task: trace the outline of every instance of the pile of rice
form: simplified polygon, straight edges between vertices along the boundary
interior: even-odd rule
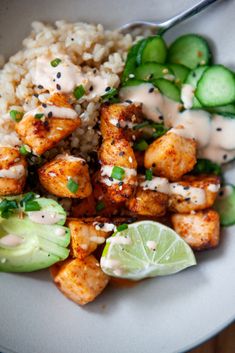
[[[118,87],[120,80],[120,75],[123,69],[128,50],[133,43],[133,39],[130,34],[123,35],[115,31],[105,31],[102,25],[94,25],[83,23],[68,23],[64,21],[57,21],[54,25],[50,25],[39,22],[32,22],[32,31],[28,38],[23,40],[23,49],[10,58],[0,71],[0,140],[2,145],[3,139],[11,145],[19,145],[20,143],[18,136],[14,131],[9,119],[9,111],[13,109],[25,112],[33,109],[39,104],[37,95],[43,93],[38,87],[33,84],[32,77],[35,70],[37,57],[52,53],[56,57],[60,54],[66,54],[75,65],[81,66],[83,71],[96,69],[96,76],[106,76],[108,86],[113,87]],[[62,151],[71,151],[75,154],[80,154],[85,156],[96,148],[98,141],[98,134],[95,127],[98,118],[100,103],[99,104],[100,97],[96,96],[82,100],[80,104],[75,104],[75,109],[82,119],[82,125],[69,137],[58,144],[57,148],[48,152],[48,156],[52,156]],[[0,65],[5,63],[2,55],[0,55]]]

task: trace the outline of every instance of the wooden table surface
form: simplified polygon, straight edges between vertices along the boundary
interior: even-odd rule
[[[235,353],[235,323],[234,323],[219,334],[215,337],[197,348],[192,350],[187,353]]]

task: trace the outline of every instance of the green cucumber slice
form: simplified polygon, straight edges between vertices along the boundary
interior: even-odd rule
[[[165,79],[157,79],[152,82],[160,91],[161,93],[170,99],[171,99],[177,102],[181,102],[180,93],[180,89],[173,83]]]
[[[205,70],[201,78],[198,83],[195,94],[199,101],[203,106],[210,107],[214,107],[229,104],[235,102],[235,80],[234,73],[227,68],[222,65],[215,65]]]
[[[168,66],[172,71],[175,76],[175,83],[180,85],[185,82],[186,79],[189,73],[189,69],[185,66],[178,64],[169,64]]]
[[[146,38],[141,44],[138,51],[136,60],[138,65],[148,62],[154,62],[162,64],[165,62],[167,54],[167,47],[165,42],[163,38],[159,35],[155,36],[154,36]]]
[[[217,211],[220,215],[221,225],[224,226],[229,226],[235,224],[235,186],[231,184],[228,184],[223,186],[220,190],[218,197],[214,206]]]
[[[228,104],[230,105],[221,106],[213,108],[214,107],[207,109],[208,110],[213,113],[230,114],[234,115],[235,113],[235,104]]]
[[[189,84],[195,88],[197,87],[197,84],[205,70],[209,67],[207,66],[200,66],[202,67],[197,67],[197,68],[189,72],[188,76],[187,77],[185,83],[188,84]],[[192,108],[198,108],[202,107],[201,103],[199,101],[195,96],[193,99],[193,103]]]
[[[209,64],[211,60],[211,53],[208,44],[204,38],[198,35],[194,34],[188,34],[179,37],[173,42],[169,48],[168,53],[168,62],[171,63],[180,64],[192,69],[196,68],[196,67]]]
[[[140,80],[149,81],[160,78],[170,79],[170,77],[173,81],[175,77],[173,71],[165,65],[159,64],[153,62],[149,62],[149,63],[142,64],[138,67],[137,68],[135,72],[135,78]]]
[[[122,83],[131,78],[134,74],[135,69],[137,65],[137,60],[136,62],[137,54],[142,43],[145,39],[138,41],[135,45],[131,47],[128,53],[124,69],[121,80]]]

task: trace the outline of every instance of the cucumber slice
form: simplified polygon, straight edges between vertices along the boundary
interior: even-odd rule
[[[217,211],[220,215],[221,225],[224,226],[229,226],[235,224],[235,186],[231,184],[228,184],[223,186],[220,190],[218,197],[214,206]]]
[[[235,113],[235,104],[231,104],[227,105],[213,108],[210,108],[207,110],[213,113],[230,114],[234,115]]]
[[[180,85],[185,82],[186,79],[189,73],[189,69],[185,66],[178,64],[171,64],[167,66],[172,70],[172,71],[175,76],[175,83]]]
[[[201,65],[206,65],[210,62],[211,58],[211,53],[207,43],[205,39],[198,35],[194,34],[188,34],[179,37],[173,42],[169,48],[168,53],[168,62],[170,63],[181,64],[191,69],[193,69]]]
[[[162,64],[165,62],[167,54],[167,47],[165,42],[161,36],[157,35],[158,36],[154,36],[146,38],[141,44],[138,51],[137,58],[137,64],[142,64],[148,62],[154,62]]]
[[[142,80],[132,79],[127,80],[125,83],[123,83],[122,87],[136,86],[140,85],[144,83],[146,83],[146,81]]]
[[[171,69],[166,66],[167,65],[158,64],[153,62],[149,62],[141,65],[136,69],[135,74],[135,78],[138,79],[142,80],[149,81],[160,78],[170,79],[170,77],[173,81],[175,77]]]
[[[197,87],[197,84],[205,70],[209,67],[207,66],[201,66],[189,72],[188,77],[187,75],[186,81],[185,83],[189,84],[195,88]],[[199,101],[195,96],[193,99],[193,103],[192,108],[198,108],[202,107],[201,103]]]
[[[180,93],[180,89],[173,83],[165,79],[157,79],[152,82],[160,91],[161,93],[170,99],[171,99],[177,102],[181,102]]]
[[[198,83],[197,88],[195,94],[196,97],[203,106],[210,107],[214,107],[229,104],[235,101],[235,80],[234,73],[222,65],[215,65],[206,69]]]
[[[142,43],[145,39],[141,39],[143,40],[138,41],[135,45],[131,47],[128,53],[124,69],[121,80],[122,83],[131,78],[130,76],[134,75],[134,72],[136,68],[137,64],[136,60],[137,56],[137,54]]]

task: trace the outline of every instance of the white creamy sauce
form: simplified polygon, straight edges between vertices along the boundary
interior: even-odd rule
[[[101,257],[100,263],[102,264],[100,265],[106,268],[114,269],[118,269],[120,265],[120,262],[118,260],[106,258],[107,257]]]
[[[61,220],[64,217],[55,212],[49,211],[33,211],[31,212],[27,212],[29,218],[32,222],[41,224],[50,225],[55,224]]]
[[[113,125],[116,126],[119,124],[119,120],[117,118],[113,117],[108,121]]]
[[[94,222],[93,225],[94,225],[96,230],[106,232],[111,232],[116,230],[116,226],[114,224],[110,223],[104,223]]]
[[[220,188],[220,184],[210,184],[207,186],[207,190],[209,190],[209,191],[214,193],[218,192],[218,191]]]
[[[100,96],[104,94],[107,87],[110,86],[109,81],[110,78],[109,75],[95,75],[92,71],[88,72],[82,72],[82,69],[78,66],[73,64],[69,57],[63,54],[56,54],[53,56],[41,56],[37,59],[35,72],[33,76],[33,83],[38,86],[42,86],[43,88],[49,90],[51,94],[55,92],[72,93],[74,90],[74,88],[82,84],[86,90],[86,95],[91,99],[96,96]],[[58,58],[62,61],[55,67],[51,66],[51,61]]]
[[[130,245],[132,242],[130,238],[128,237],[123,236],[119,236],[115,235],[117,236],[112,237],[107,240],[108,243],[120,245]]]
[[[146,246],[151,250],[155,251],[157,246],[156,242],[151,240],[149,240],[146,242]]]
[[[1,238],[0,239],[0,246],[3,245],[3,246],[12,247],[18,246],[22,244],[24,240],[23,238],[13,234],[9,234],[7,235],[6,235]]]
[[[225,163],[235,158],[235,119],[231,119],[215,115],[211,118],[210,114],[202,110],[186,110],[180,113],[181,104],[173,101],[165,97],[150,83],[146,83],[137,86],[125,87],[120,90],[120,98],[123,100],[129,100],[143,104],[143,112],[147,118],[156,122],[163,122],[159,117],[164,117],[164,125],[168,128],[172,128],[172,132],[187,138],[191,138],[196,140],[198,149],[198,156],[201,158],[206,158],[212,161],[220,164]],[[190,107],[193,93],[191,87],[185,86],[181,95],[186,107]]]
[[[101,170],[102,182],[109,186],[110,186],[113,184],[119,184],[120,182],[127,183],[132,183],[132,180],[128,180],[132,177],[137,175],[137,173],[136,169],[120,167],[121,168],[125,171],[125,174],[123,179],[122,180],[118,180],[111,177],[111,176],[114,166],[106,165],[102,165]]]
[[[1,169],[0,172],[0,178],[1,178],[19,179],[26,175],[26,170],[24,166],[22,165],[15,165],[17,166],[13,166],[8,169]]]
[[[24,118],[27,118],[29,116],[34,116],[37,114],[42,114],[46,117],[50,116],[53,117],[67,119],[74,119],[78,118],[78,114],[77,113],[74,109],[66,107],[60,107],[53,105],[47,105],[47,107],[40,106],[33,110],[28,112],[24,115]]]
[[[140,185],[143,189],[144,190],[152,190],[167,194],[169,194],[169,189],[170,185],[167,179],[166,178],[154,177],[153,176],[152,180],[145,180],[140,183]]]
[[[97,244],[101,244],[105,242],[105,238],[104,237],[96,236],[91,236],[90,239],[90,241],[97,243]]]
[[[195,204],[201,204],[205,203],[206,199],[206,195],[204,190],[200,188],[184,186],[180,184],[176,183],[171,183],[170,186],[170,194],[173,195],[177,195],[182,196],[185,200]]]
[[[181,99],[186,109],[190,109],[191,108],[193,104],[194,92],[194,87],[188,84],[183,84],[181,91]]]

